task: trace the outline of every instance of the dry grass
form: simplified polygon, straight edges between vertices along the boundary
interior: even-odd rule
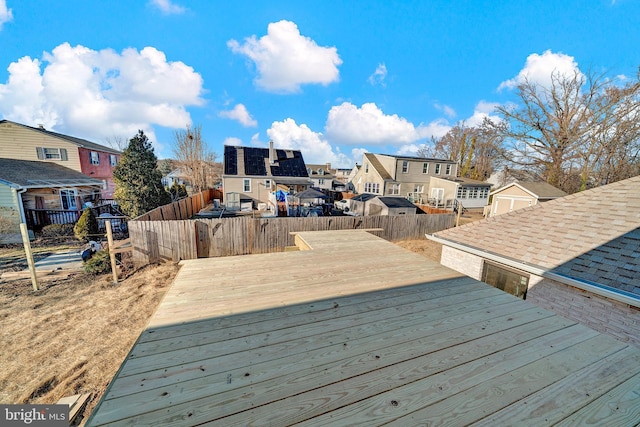
[[[110,274],[99,276],[79,275],[67,280],[43,284],[42,291],[33,292],[29,281],[19,281],[0,284],[0,367],[0,403],[53,403],[66,396],[81,393],[93,393],[84,415],[90,414],[151,316],[179,268],[176,264],[166,263],[146,267],[132,273],[118,285],[112,285]],[[399,245],[436,261],[440,259],[441,246],[437,243],[424,239],[398,242]]]
[[[90,413],[147,322],[178,270],[178,265],[167,263],[156,266],[149,266],[137,271],[117,285],[111,285],[111,275],[96,276],[80,275],[68,280],[46,284],[40,292],[33,292],[29,281],[5,283],[0,285],[0,367],[0,403],[54,403],[63,397],[79,393],[93,393],[85,413]]]

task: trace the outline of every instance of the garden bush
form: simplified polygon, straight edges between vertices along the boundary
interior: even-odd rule
[[[85,262],[83,268],[86,273],[93,274],[102,274],[111,271],[110,258],[108,249],[104,249],[96,252],[89,260]]]
[[[42,237],[59,237],[74,236],[74,224],[51,224],[43,227],[41,231]]]
[[[85,242],[95,238],[98,233],[98,222],[93,212],[90,208],[86,208],[77,222],[74,228],[74,233],[77,239]]]

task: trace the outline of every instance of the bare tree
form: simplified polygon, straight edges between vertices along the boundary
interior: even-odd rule
[[[480,180],[488,178],[495,168],[497,168],[502,160],[501,151],[501,138],[494,128],[486,124],[476,127],[467,127],[461,122],[452,127],[449,132],[439,139],[435,139],[432,151],[434,157],[456,161],[459,165],[459,176]]]
[[[184,178],[191,186],[193,192],[196,193],[213,186],[218,177],[218,169],[215,163],[217,156],[214,152],[210,151],[207,145],[201,138],[201,125],[192,127],[188,124],[185,130],[180,130],[175,132],[175,140],[174,153],[176,162],[181,171]]]
[[[104,142],[109,146],[112,148],[122,152],[127,148],[129,144],[129,140],[121,136],[115,135],[111,136],[113,137],[106,137]]]
[[[634,150],[628,147],[637,144],[639,136],[637,122],[639,115],[638,96],[640,92],[640,86],[636,80],[619,87],[602,75],[590,74],[586,76],[577,71],[572,76],[555,72],[551,75],[550,87],[526,80],[517,86],[517,93],[522,105],[515,108],[503,106],[496,109],[505,122],[493,126],[495,131],[509,142],[508,155],[509,161],[517,165],[531,167],[551,184],[571,193],[586,188],[588,182],[596,176],[600,168],[607,164],[617,170],[618,159],[625,150],[630,152],[623,155],[624,159],[631,160]]]

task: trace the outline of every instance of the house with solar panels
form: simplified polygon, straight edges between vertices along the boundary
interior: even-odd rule
[[[276,193],[295,194],[304,191],[312,185],[302,154],[299,150],[283,149],[276,149],[271,141],[269,148],[234,146],[224,146],[224,169],[222,178],[224,198],[227,209],[234,210],[246,210],[253,209],[277,211]]]

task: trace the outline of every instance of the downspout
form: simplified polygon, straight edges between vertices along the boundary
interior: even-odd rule
[[[556,273],[546,268],[539,266],[525,263],[496,254],[488,251],[458,243],[453,241],[441,238],[433,235],[425,234],[427,239],[482,258],[502,264],[540,277],[549,279],[570,286],[591,292],[600,296],[640,308],[640,300],[637,295],[596,283],[577,279]]]

